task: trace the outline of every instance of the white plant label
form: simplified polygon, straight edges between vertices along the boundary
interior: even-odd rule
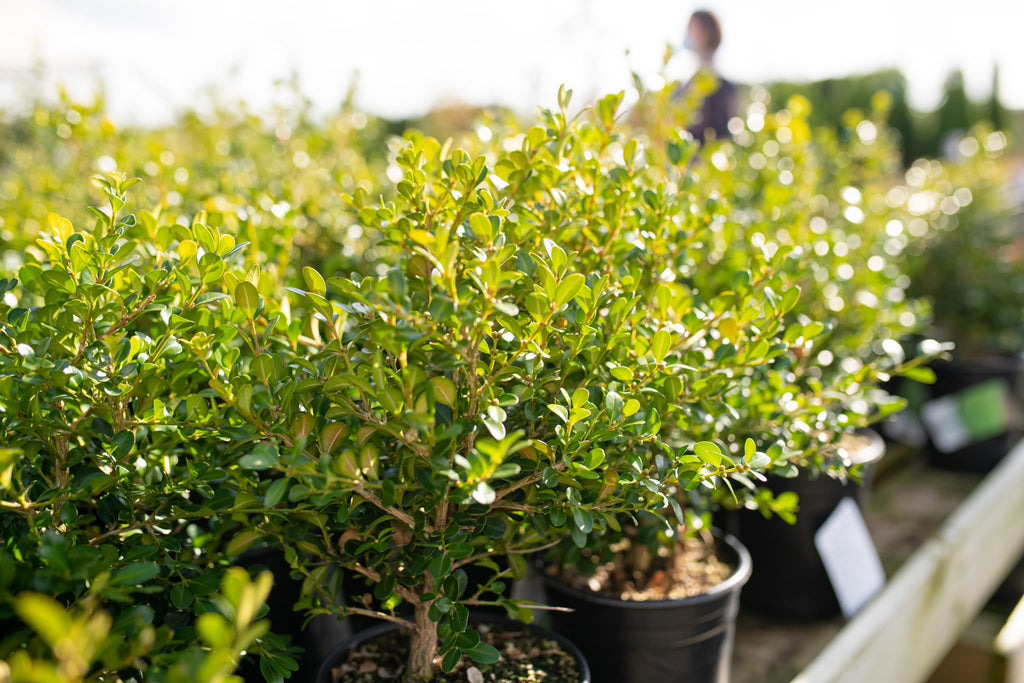
[[[886,579],[878,554],[857,504],[851,497],[845,497],[841,501],[815,534],[815,544],[829,577],[844,616],[851,619],[884,585]]]
[[[935,446],[940,452],[949,453],[957,450],[967,445],[972,441],[966,425],[960,415],[959,403],[956,395],[949,395],[925,403],[921,409],[921,417]]]
[[[1012,422],[1012,416],[1017,410],[1008,382],[1001,379],[992,379],[969,387],[956,394],[944,396],[925,403],[921,409],[921,418],[935,446],[940,452],[949,453],[968,445],[1000,434],[1006,431]]]

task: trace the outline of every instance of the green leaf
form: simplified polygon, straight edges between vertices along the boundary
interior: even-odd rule
[[[667,146],[667,155],[671,164],[678,165],[682,159],[682,150],[678,143],[674,142],[669,142]]]
[[[455,407],[457,397],[455,384],[449,378],[437,376],[430,379],[430,383],[433,389],[436,401],[451,408]]]
[[[250,316],[260,307],[260,296],[255,286],[246,280],[242,280],[236,285],[235,292],[235,301],[237,306]]]
[[[201,223],[195,223],[192,227],[194,235],[199,246],[206,252],[216,252],[216,246],[212,232],[206,226]]]
[[[763,453],[757,453],[747,461],[748,466],[753,470],[761,470],[771,464],[771,460],[769,456]]]
[[[188,608],[192,603],[194,599],[193,594],[183,582],[174,586],[170,592],[170,600],[174,607],[181,610]]]
[[[261,538],[261,534],[255,530],[249,529],[243,529],[233,536],[226,546],[225,552],[232,557],[240,555],[257,541]]]
[[[394,388],[389,388],[378,393],[377,397],[382,407],[387,411],[396,415],[402,411],[404,404],[404,395],[400,389]]]
[[[714,467],[719,467],[722,461],[723,455],[716,443],[704,441],[695,443],[693,447],[694,452],[700,460]]]
[[[469,543],[460,541],[449,544],[447,549],[450,557],[454,560],[463,559],[472,555],[474,551],[473,545]]]
[[[611,420],[617,420],[621,418],[623,413],[624,403],[622,398],[616,391],[610,391],[606,394],[605,403],[605,407]]]
[[[578,506],[582,504],[581,496],[578,489],[571,486],[566,488],[566,497],[570,504],[574,506]]]
[[[395,588],[396,582],[396,577],[392,574],[385,574],[378,583],[374,586],[373,593],[378,600],[385,600],[391,595]]]
[[[265,353],[261,353],[253,358],[250,362],[250,368],[256,376],[261,381],[265,383],[269,381],[274,375],[275,365],[273,357],[269,354]]]
[[[156,577],[160,572],[160,567],[154,562],[139,562],[127,566],[115,572],[111,580],[111,585],[118,586],[126,586],[142,584]]]
[[[435,579],[445,577],[452,571],[452,562],[451,558],[445,555],[439,555],[432,560],[430,564],[430,570],[431,574]],[[441,609],[442,613],[447,613],[451,607],[451,602],[446,598],[442,598],[437,601],[443,600],[447,600],[447,610],[439,605],[439,609]]]
[[[307,266],[302,268],[302,276],[309,290],[310,291],[322,297],[326,296],[326,283],[322,275],[315,269]]]
[[[504,438],[506,434],[505,425],[501,422],[499,422],[489,415],[482,415],[481,419],[488,431],[494,439],[500,440]]]
[[[920,366],[918,367],[908,368],[900,373],[902,376],[914,381],[926,384],[934,384],[936,381],[936,377],[935,373],[931,368]]]
[[[581,408],[589,401],[589,391],[583,388],[579,388],[573,392],[571,401],[573,408]]]
[[[492,241],[493,237],[493,227],[489,218],[485,215],[481,213],[475,213],[470,216],[469,220],[471,231],[483,242],[488,243]]]
[[[452,672],[458,664],[461,659],[462,653],[458,648],[453,648],[444,655],[441,667],[443,672],[448,673]]]
[[[632,382],[634,375],[633,371],[630,368],[622,366],[618,366],[611,368],[610,373],[616,379],[623,382]]]
[[[548,408],[560,418],[563,422],[568,423],[569,419],[569,414],[567,409],[563,406],[556,404],[548,404]]]
[[[790,311],[797,304],[801,292],[799,287],[794,286],[787,289],[783,294],[779,312],[785,313]]]
[[[584,285],[586,279],[584,275],[579,273],[573,273],[565,277],[558,286],[556,291],[555,300],[556,308],[566,304],[576,296]]]
[[[542,294],[534,293],[527,296],[526,301],[526,308],[530,315],[537,321],[542,320],[548,312],[549,308],[548,300]]]
[[[268,486],[264,499],[264,505],[271,508],[274,507],[283,500],[290,483],[290,479],[277,479]]]
[[[626,400],[622,410],[623,417],[629,417],[633,415],[639,411],[640,405],[639,401],[635,399],[631,398]]]
[[[227,619],[217,612],[207,612],[199,616],[196,623],[196,629],[207,645],[213,648],[229,648],[234,638],[234,629]]]
[[[657,332],[652,340],[650,351],[655,360],[659,362],[663,360],[670,350],[672,341],[671,335],[667,330],[663,329]]]
[[[16,596],[14,600],[14,606],[19,616],[35,630],[49,646],[53,647],[60,641],[67,638],[72,629],[72,622],[70,618],[56,601],[49,597],[41,594],[26,592]]]
[[[239,460],[239,464],[242,468],[254,470],[265,470],[273,467],[279,464],[279,455],[276,447],[266,443],[259,443],[255,447],[252,453],[245,455]]]
[[[496,492],[485,482],[479,482],[472,492],[472,498],[482,505],[490,505],[496,500]]]
[[[800,472],[799,468],[794,464],[790,462],[787,462],[778,466],[772,470],[772,474],[784,478],[794,478],[798,476]]]
[[[490,664],[496,662],[500,659],[500,652],[493,646],[482,642],[465,652],[474,661],[481,664]]]
[[[821,334],[825,329],[825,325],[819,322],[811,322],[804,325],[802,336],[807,340],[813,339]]]
[[[755,442],[751,438],[746,438],[744,445],[744,458],[748,463],[756,454],[756,446]]]
[[[228,298],[228,295],[222,292],[207,292],[196,296],[195,305],[200,306],[227,298]]]
[[[135,445],[135,438],[133,432],[126,430],[116,434],[112,441],[113,449],[112,454],[115,459],[122,460],[131,452]]]
[[[212,283],[223,276],[225,267],[222,259],[214,253],[206,253],[200,258],[199,267],[202,284],[208,284]]]
[[[581,508],[574,508],[572,512],[573,520],[577,528],[584,533],[589,534],[593,529],[593,518],[590,512]]]

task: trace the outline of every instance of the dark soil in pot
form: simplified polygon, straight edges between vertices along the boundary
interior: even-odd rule
[[[1024,358],[1018,355],[993,356],[950,361],[934,361],[931,365],[937,381],[929,387],[929,403],[942,398],[956,396],[960,398],[959,416],[969,432],[977,432],[967,437],[970,441],[954,449],[944,445],[936,430],[949,429],[949,421],[933,419],[932,424],[924,420],[929,437],[928,450],[929,462],[938,467],[960,471],[989,472],[1024,435],[1021,406],[1024,402]],[[985,400],[985,394],[1001,397],[1004,405],[992,405],[992,399]],[[976,400],[969,399],[972,391]],[[1005,410],[1005,416],[997,415]]]
[[[769,615],[800,620],[823,618],[840,614],[840,606],[814,542],[814,535],[843,498],[850,497],[862,506],[869,487],[873,466],[884,455],[885,445],[878,433],[868,430],[863,435],[864,443],[850,455],[855,462],[866,465],[861,485],[849,480],[841,481],[824,475],[813,478],[803,471],[795,478],[770,477],[765,485],[776,494],[792,490],[800,496],[796,524],[791,525],[776,516],[766,519],[760,512],[751,510],[726,511],[720,515],[720,522],[725,530],[737,536],[749,549],[755,569],[743,594],[743,605]]]
[[[487,616],[472,619],[473,626],[480,632],[482,641],[494,645],[502,655],[499,661],[490,665],[475,664],[466,657],[451,674],[437,673],[434,680],[440,682],[479,683],[533,682],[544,683],[591,683],[587,662],[576,646],[564,637],[545,628],[507,619]],[[396,624],[379,624],[358,634],[340,645],[324,662],[317,675],[316,683],[375,683],[379,681],[400,681],[408,645],[408,636]]]
[[[746,549],[734,538],[725,535],[715,546],[720,559],[732,568],[723,581],[699,594],[677,599],[645,600],[627,600],[573,587],[551,576],[542,576],[547,604],[572,608],[573,612],[550,612],[551,627],[573,639],[583,652],[591,666],[595,683],[663,683],[683,681],[690,683],[726,683],[729,679],[731,657],[740,590],[751,575],[751,561]]]

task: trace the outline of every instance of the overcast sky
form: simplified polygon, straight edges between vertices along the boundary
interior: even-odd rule
[[[553,104],[558,85],[564,82],[586,97],[630,86],[630,72],[657,73],[666,43],[680,44],[691,11],[705,6],[720,14],[725,36],[718,61],[722,74],[743,82],[830,77],[888,67],[902,68],[909,79],[911,103],[922,109],[937,105],[943,82],[951,68],[962,68],[973,96],[988,96],[993,65],[1000,64],[1002,100],[1010,107],[1024,109],[1024,3],[1020,0],[861,0],[857,2],[826,0],[723,0],[701,3],[661,0],[290,0],[0,0],[0,24],[5,28],[0,47],[0,107],[18,103],[34,88],[61,81],[85,95],[102,79],[115,117],[127,119],[165,120],[212,85],[229,97],[243,97],[259,108],[274,97],[273,82],[295,71],[305,91],[319,107],[330,108],[340,102],[356,69],[360,72],[357,101],[364,109],[390,116],[412,115],[446,100],[505,103],[526,110]],[[685,54],[672,63],[670,76],[687,77],[693,68],[692,58]],[[35,81],[32,65],[45,65],[46,84]]]

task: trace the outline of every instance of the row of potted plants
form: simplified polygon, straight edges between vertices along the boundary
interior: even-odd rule
[[[0,619],[19,628],[0,653],[23,650],[45,662],[56,650],[12,609],[26,587],[71,603],[92,598],[117,615],[116,624],[149,644],[102,666],[152,677],[193,650],[194,633],[214,610],[235,614],[212,597],[227,568],[253,547],[277,547],[301,585],[303,614],[370,617],[401,625],[412,633],[401,676],[428,681],[436,671],[490,665],[500,652],[469,619],[471,610],[493,607],[530,622],[538,607],[511,599],[506,590],[540,553],[557,579],[608,591],[611,609],[630,611],[622,594],[640,596],[640,618],[623,616],[634,634],[681,595],[667,587],[682,577],[687,604],[713,614],[710,652],[687,660],[695,681],[727,676],[731,615],[750,569],[745,549],[708,537],[712,509],[723,500],[791,518],[795,497],[764,488],[765,476],[844,475],[854,462],[838,444],[842,435],[899,407],[875,386],[891,375],[916,372],[937,344],[904,352],[897,342],[923,322],[890,248],[900,203],[874,201],[889,184],[884,122],[878,116],[850,123],[858,138],[849,144],[809,130],[799,102],[726,142],[700,150],[678,134],[652,142],[641,125],[620,121],[621,96],[608,96],[575,117],[566,91],[535,125],[469,140],[461,150],[411,132],[393,156],[391,180],[347,194],[355,224],[374,247],[357,274],[339,275],[312,267],[277,269],[222,212],[201,213],[185,223],[166,211],[125,213],[132,181],[115,173],[97,184],[108,203],[89,230],[53,215],[37,249],[4,287],[0,417],[12,448],[5,452],[2,522],[9,569]],[[584,638],[587,654],[606,653],[594,678],[621,681],[678,671],[679,658],[645,634],[630,657],[609,616],[582,623],[555,611],[551,623]],[[281,680],[299,665],[284,641],[265,633],[244,646],[267,680]],[[708,589],[685,559],[717,556],[720,587]]]
[[[919,198],[914,217],[937,227],[917,249],[907,255],[905,268],[912,282],[911,293],[934,301],[934,335],[957,345],[951,358],[934,364],[937,381],[929,388],[905,384],[906,394],[914,399],[923,425],[932,462],[946,468],[984,472],[995,466],[1022,435],[1024,395],[1024,328],[1021,323],[1021,296],[1024,291],[1024,263],[1021,256],[1021,196],[1015,196],[1005,152],[1009,141],[1004,134],[979,125],[958,142],[958,164],[942,164],[921,159],[908,169],[906,186]]]

